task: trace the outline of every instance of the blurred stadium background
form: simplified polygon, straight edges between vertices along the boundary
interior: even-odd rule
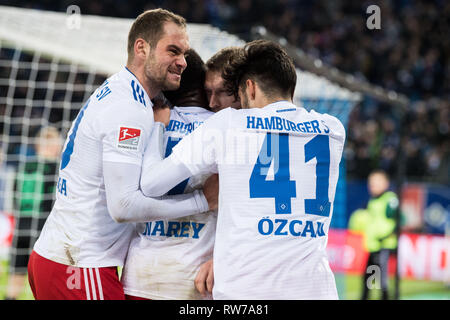
[[[399,299],[450,299],[449,131],[450,127],[450,2],[444,0],[424,1],[416,0],[386,1],[262,0],[118,1],[2,1],[0,6],[0,298],[4,298],[9,269],[9,255],[15,221],[20,212],[14,200],[18,192],[14,182],[24,163],[36,157],[32,145],[38,128],[48,125],[56,126],[65,137],[83,102],[109,75],[116,72],[125,62],[126,35],[133,19],[144,10],[160,7],[174,11],[187,19],[191,44],[205,60],[221,48],[258,38],[270,38],[285,46],[299,69],[295,100],[307,108],[329,113],[339,117],[347,128],[347,138],[329,240],[328,251],[341,299],[359,299],[361,292],[361,277],[367,256],[360,235],[347,231],[350,215],[357,209],[365,206],[369,197],[366,185],[367,174],[373,169],[382,168],[392,176],[392,190],[400,191],[402,219],[398,259]],[[379,5],[381,16],[381,29],[367,29],[366,21],[369,16],[366,10],[369,5]],[[395,258],[390,263],[390,296],[395,297]],[[26,288],[19,298],[32,299],[30,288]],[[56,182],[53,175],[48,180]]]

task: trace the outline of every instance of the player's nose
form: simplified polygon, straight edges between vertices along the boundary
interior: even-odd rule
[[[180,56],[176,61],[177,67],[182,69],[180,70],[183,71],[185,70],[187,66],[187,62],[185,57],[184,55],[180,55]]]
[[[213,110],[219,108],[220,106],[220,105],[219,101],[214,93],[212,93],[211,96],[209,103],[209,107]]]

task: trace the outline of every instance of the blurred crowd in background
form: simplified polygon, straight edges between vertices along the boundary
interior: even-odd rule
[[[394,175],[399,156],[397,147],[401,143],[405,157],[404,168],[409,179],[447,183],[449,174],[450,88],[450,2],[446,0],[345,1],[341,0],[221,0],[131,1],[117,0],[91,1],[63,1],[1,0],[0,4],[65,12],[68,6],[74,4],[80,6],[82,14],[134,18],[144,10],[161,7],[174,11],[193,23],[208,23],[235,34],[246,40],[250,40],[250,31],[253,26],[262,25],[272,32],[285,38],[292,44],[329,65],[379,86],[405,94],[412,101],[406,117],[400,117],[393,106],[365,97],[350,115],[346,148],[347,170],[349,177],[366,178],[369,172],[376,168],[381,168]],[[381,29],[369,30],[366,26],[366,21],[370,14],[366,13],[367,6],[379,5],[381,14]],[[402,123],[407,137],[400,142],[399,127]]]

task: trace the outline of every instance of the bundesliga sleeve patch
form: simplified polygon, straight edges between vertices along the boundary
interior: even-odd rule
[[[120,127],[119,132],[118,147],[130,150],[138,150],[139,143],[141,134],[141,130],[136,128],[122,127]]]

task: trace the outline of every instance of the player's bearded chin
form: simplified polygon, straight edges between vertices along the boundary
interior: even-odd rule
[[[180,81],[175,83],[168,80],[170,66],[164,67],[156,61],[153,55],[149,55],[148,59],[146,60],[144,68],[146,77],[150,83],[153,88],[163,91],[168,90],[174,90],[178,89],[180,85]]]
[[[179,88],[181,79],[175,82],[170,82],[168,79],[170,73],[180,74],[184,71],[182,70],[178,70],[178,68],[176,67],[172,67],[171,69],[170,65],[167,69],[166,74],[163,90],[163,91],[168,90],[175,90]]]

